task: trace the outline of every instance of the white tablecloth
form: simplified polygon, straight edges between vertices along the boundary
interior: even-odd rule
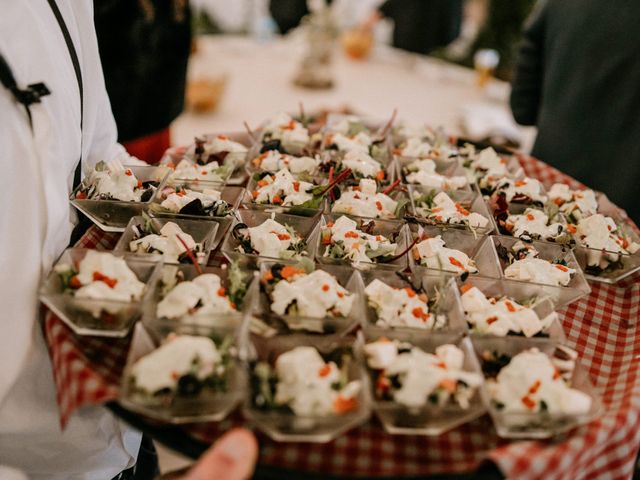
[[[199,38],[199,51],[192,58],[189,75],[193,78],[203,75],[227,74],[228,80],[223,99],[215,112],[204,114],[185,112],[172,124],[173,144],[180,145],[191,143],[194,135],[202,133],[241,130],[244,120],[254,128],[278,111],[297,112],[299,102],[303,103],[306,111],[329,107],[348,105],[357,112],[385,119],[389,117],[394,108],[398,108],[398,117],[409,122],[425,122],[434,126],[442,125],[450,133],[461,134],[460,119],[462,107],[485,103],[507,111],[508,84],[494,79],[484,91],[474,86],[475,74],[471,70],[437,60],[404,52],[381,45],[376,47],[370,58],[364,61],[349,60],[338,46],[334,56],[335,87],[328,90],[309,90],[293,86],[292,80],[304,51],[304,45],[299,37],[279,39],[261,45],[249,37],[229,36],[208,36]],[[525,150],[532,137],[531,129],[525,129]]]

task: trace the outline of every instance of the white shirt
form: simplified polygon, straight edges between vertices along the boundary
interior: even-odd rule
[[[52,93],[31,107],[34,130],[32,135],[24,108],[16,103],[9,91],[0,85],[0,306],[0,465],[22,470],[32,479],[109,479],[135,463],[140,442],[140,434],[126,426],[102,407],[87,407],[74,414],[65,430],[61,432],[50,360],[37,318],[38,310],[37,289],[42,276],[49,272],[55,260],[67,246],[75,218],[68,201],[76,164],[80,156],[80,98],[72,61],[59,26],[46,0],[0,0],[0,50],[9,64],[20,87],[44,81]],[[116,129],[104,84],[93,23],[93,8],[90,0],[57,0],[79,57],[84,85],[84,123],[82,143],[85,167],[103,159],[109,160],[123,151],[116,142]]]

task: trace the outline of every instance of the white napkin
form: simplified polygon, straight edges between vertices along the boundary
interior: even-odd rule
[[[511,114],[505,106],[486,103],[476,103],[462,107],[460,120],[463,131],[470,140],[483,140],[490,139],[496,143],[501,143],[505,140],[517,145],[521,144],[523,136],[518,126],[515,122]]]

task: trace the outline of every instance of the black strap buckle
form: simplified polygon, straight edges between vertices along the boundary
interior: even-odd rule
[[[27,107],[34,103],[40,103],[42,97],[46,96],[51,94],[51,92],[45,84],[41,82],[29,85],[28,85],[26,89],[20,89],[16,86],[11,89],[16,99],[22,104]]]

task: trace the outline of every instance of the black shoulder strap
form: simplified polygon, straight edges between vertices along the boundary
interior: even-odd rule
[[[83,80],[79,61],[76,50],[63,17],[55,1],[56,0],[48,0],[51,9],[58,23],[62,33],[70,55],[76,76],[80,95],[80,116],[81,138],[81,153],[80,160],[75,170],[73,183],[74,189],[80,184],[82,164],[82,148],[83,106]]]
[[[0,83],[11,92],[16,100],[25,107],[31,129],[33,126],[30,105],[34,103],[39,103],[42,96],[50,95],[50,91],[44,83],[38,83],[29,85],[26,89],[20,89],[18,86],[12,71],[3,55],[0,52]]]

